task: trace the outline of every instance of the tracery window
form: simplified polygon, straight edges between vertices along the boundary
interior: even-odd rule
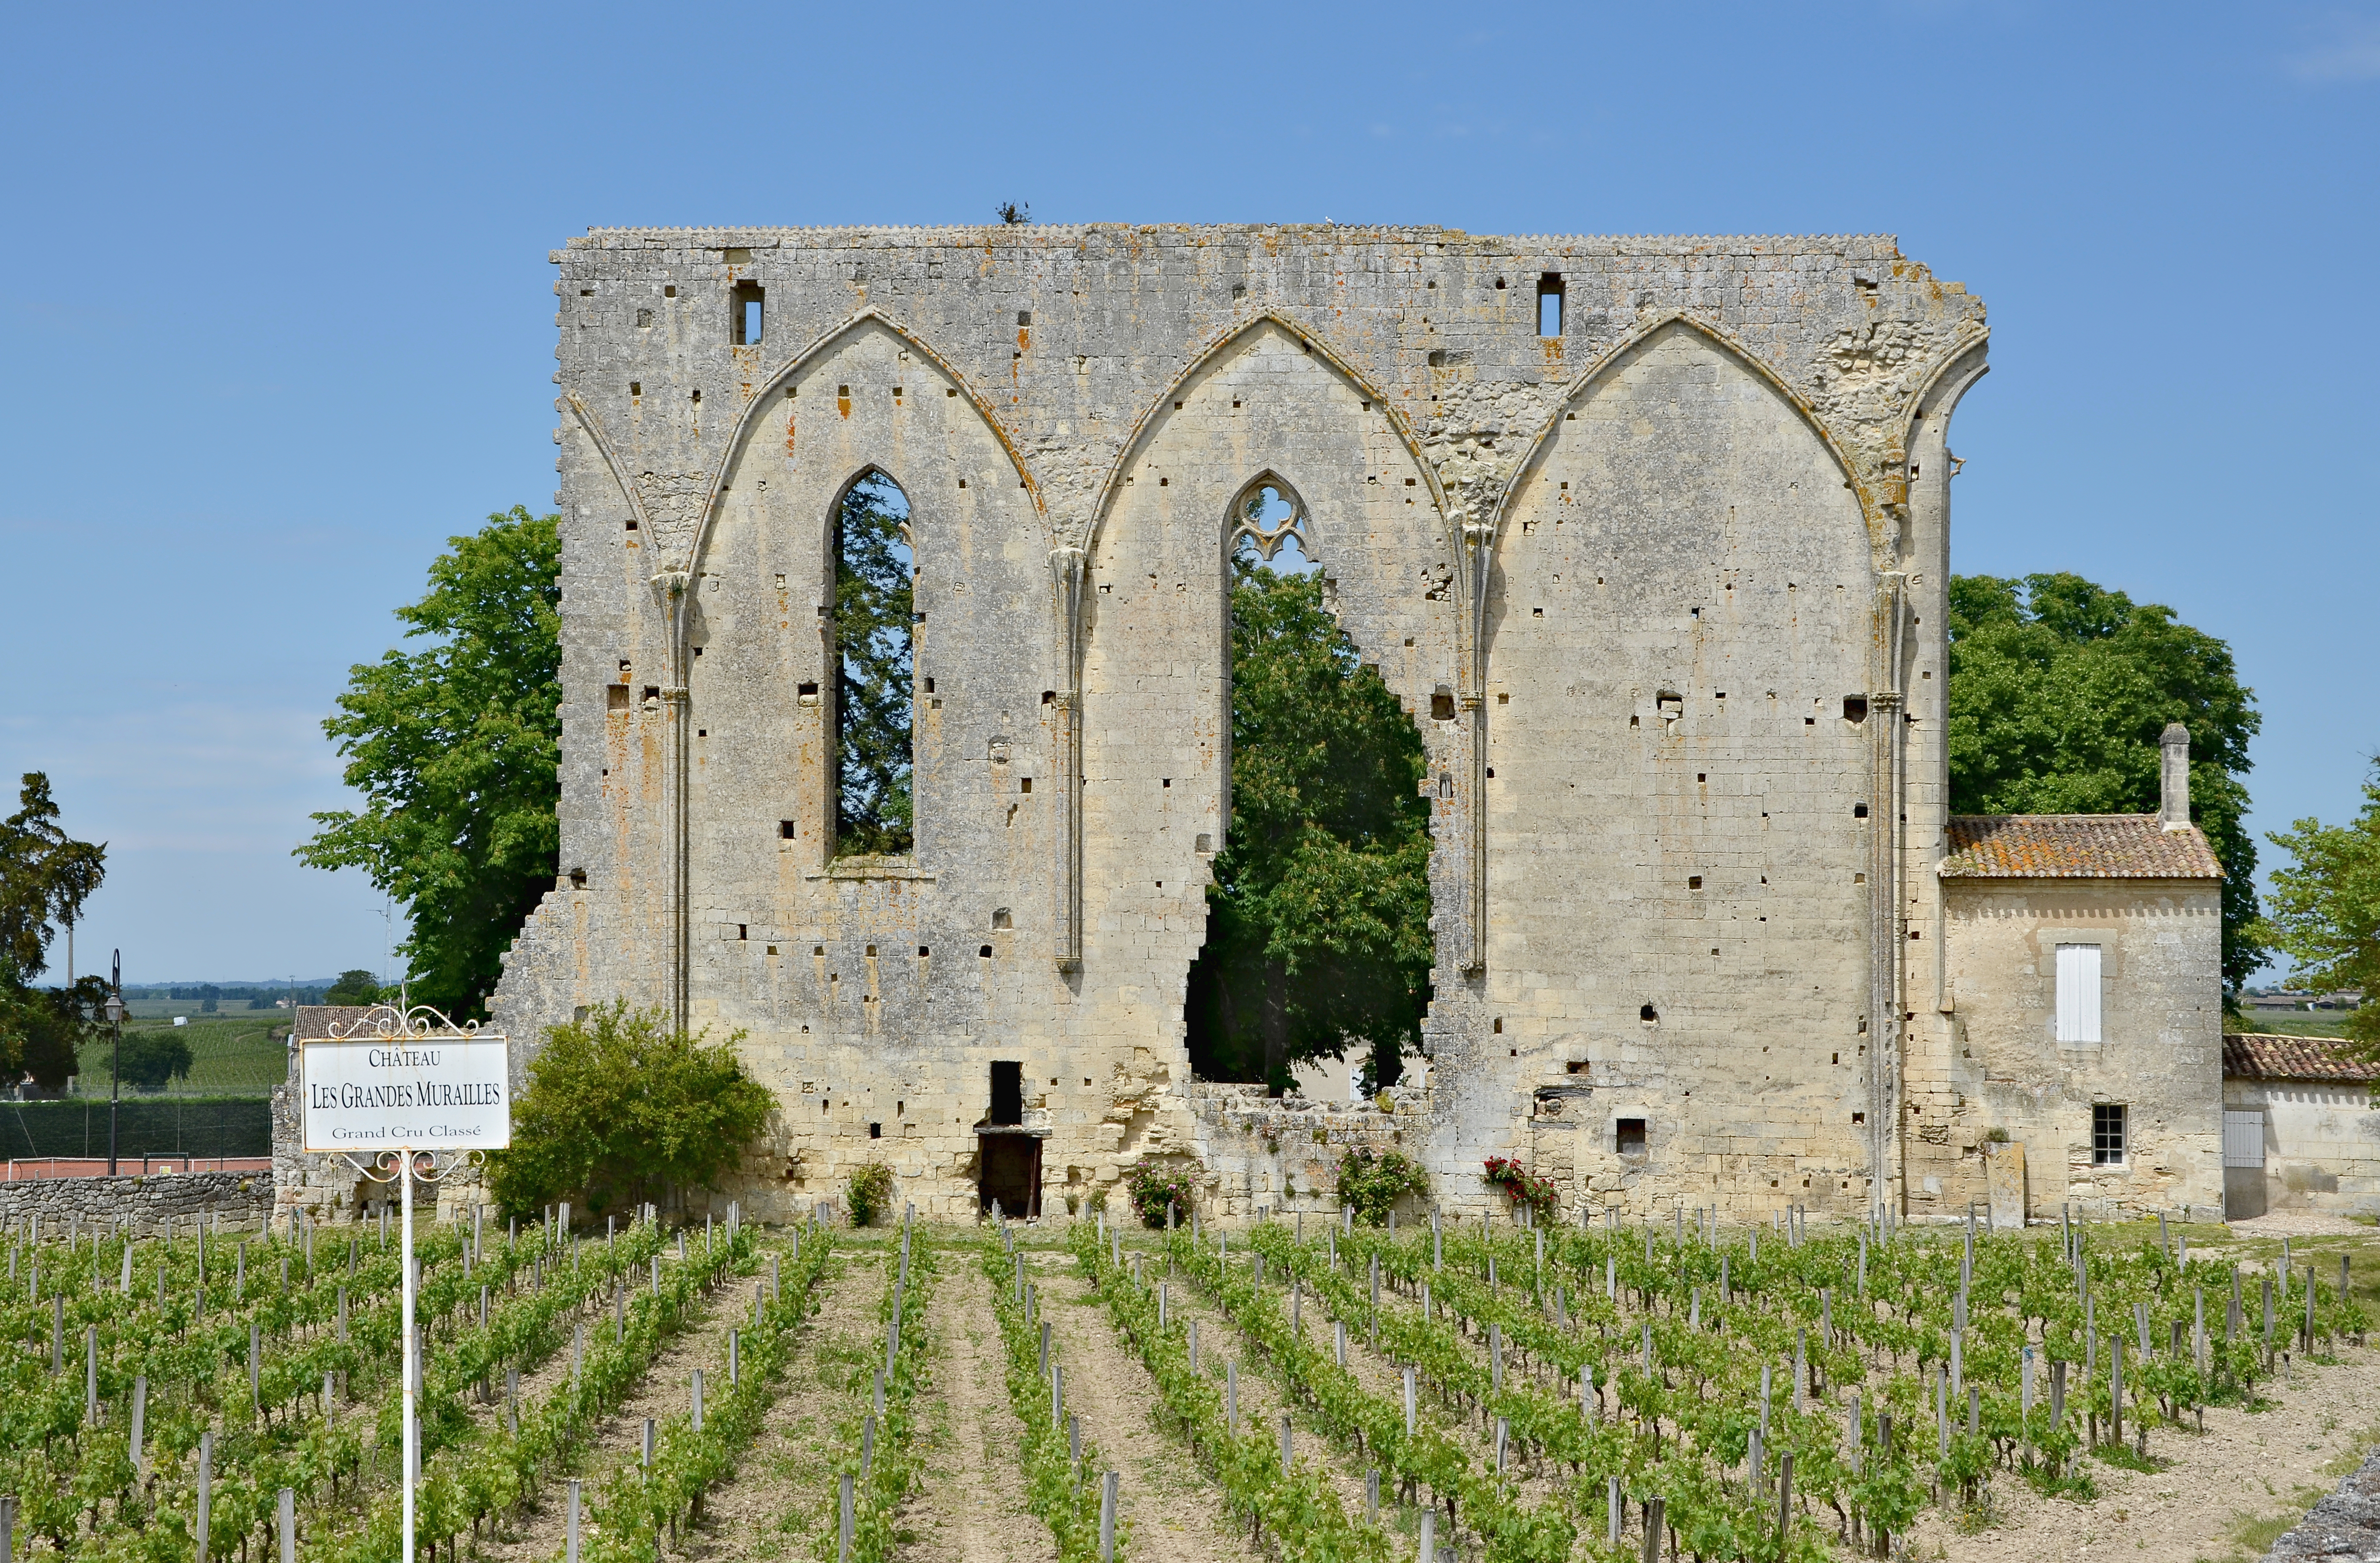
[[[1250,484],[1232,506],[1232,528],[1226,544],[1226,553],[1236,554],[1246,547],[1263,563],[1292,572],[1308,569],[1317,557],[1305,506],[1293,491],[1279,480],[1267,476]],[[1276,562],[1284,543],[1290,545],[1291,559]]]

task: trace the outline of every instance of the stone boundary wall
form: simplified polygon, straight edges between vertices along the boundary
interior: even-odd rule
[[[267,1174],[260,1172],[161,1173],[152,1175],[48,1179],[0,1183],[0,1228],[15,1228],[37,1217],[45,1224],[128,1222],[135,1233],[159,1231],[169,1216],[178,1227],[189,1218],[215,1216],[223,1228],[237,1231],[262,1230],[272,1207],[273,1181]]]
[[[2344,1480],[2334,1493],[2321,1499],[2298,1525],[2283,1534],[2265,1557],[2265,1563],[2312,1563],[2329,1558],[2369,1558],[2380,1555],[2380,1454],[2374,1454]]]
[[[1335,1191],[1337,1160],[1350,1149],[1362,1145],[1378,1151],[1398,1150],[1426,1166],[1432,1107],[1429,1091],[1394,1087],[1388,1093],[1395,1110],[1385,1113],[1370,1103],[1342,1105],[1293,1096],[1267,1097],[1264,1085],[1193,1082],[1181,1088],[1194,1117],[1204,1218],[1248,1221],[1261,1206],[1281,1212],[1333,1213],[1340,1208]],[[1427,1208],[1427,1202],[1406,1201],[1400,1206],[1401,1215],[1409,1218]]]

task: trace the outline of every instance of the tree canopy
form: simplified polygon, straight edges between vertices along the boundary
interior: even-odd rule
[[[374,973],[364,969],[351,969],[343,972],[323,995],[323,1004],[337,1006],[357,1006],[372,1004],[378,1000],[381,986]]]
[[[2352,821],[2329,827],[2313,818],[2301,818],[2289,830],[2272,833],[2268,839],[2290,855],[2290,863],[2273,871],[2264,937],[2300,965],[2293,979],[2320,993],[2360,987],[2367,999],[2363,1006],[2348,1013],[2343,1030],[2367,1045],[2366,1052],[2380,1058],[2380,770],[2363,787],[2364,805]]]
[[[1279,573],[1242,553],[1234,559],[1230,616],[1232,682],[1231,818],[1208,894],[1208,940],[1191,974],[1187,1006],[1194,1063],[1211,1078],[1266,1080],[1281,1089],[1292,1061],[1367,1047],[1378,1084],[1395,1081],[1403,1050],[1416,1044],[1430,994],[1429,803],[1420,791],[1427,758],[1415,723],[1374,669],[1360,666],[1355,648],[1326,608],[1318,576]]]
[[[510,1214],[524,1215],[565,1198],[598,1215],[678,1190],[713,1187],[762,1130],[776,1104],[772,1094],[743,1073],[733,1043],[710,1045],[702,1035],[672,1030],[658,1010],[635,1010],[617,1000],[579,1021],[552,1028],[528,1070],[528,1085],[514,1108],[512,1147],[491,1155],[490,1184],[494,1199]]]
[[[557,873],[559,728],[559,518],[514,507],[474,534],[455,537],[430,568],[430,588],[421,600],[395,611],[407,635],[433,642],[420,651],[390,650],[376,663],[357,664],[324,729],[347,761],[344,780],[367,800],[363,810],[315,814],[320,830],[295,854],[314,867],[362,867],[375,886],[407,905],[411,928],[398,951],[407,961],[412,995],[457,1015],[481,1011],[501,973],[501,957]]]
[[[913,557],[907,536],[908,503],[897,485],[881,473],[870,471],[848,489],[837,511],[834,630],[838,661],[836,695],[836,852],[840,854],[904,855],[914,848],[912,799],[914,595]]]
[[[0,823],[0,1079],[11,1084],[28,1075],[43,1089],[57,1089],[76,1069],[77,1048],[106,990],[101,979],[85,975],[70,988],[35,988],[33,982],[46,968],[50,948],[58,928],[79,922],[83,905],[104,879],[106,845],[79,842],[65,832],[46,773],[28,771],[20,779],[19,808]]]
[[[176,1029],[152,1029],[126,1033],[122,1037],[116,1058],[117,1072],[124,1083],[142,1092],[163,1091],[174,1078],[188,1078],[195,1060],[188,1041]]]
[[[2223,982],[2234,993],[2266,958],[2257,933],[2256,847],[2241,822],[2248,808],[2249,741],[2262,725],[2252,691],[2240,684],[2228,643],[2181,623],[2163,605],[2141,603],[2068,573],[2021,577],[1953,576],[1949,583],[1948,700],[1951,808],[1958,813],[2154,813],[2160,804],[2160,734],[2168,722],[2183,722],[2191,733],[2191,810],[2226,871],[2222,892]]]

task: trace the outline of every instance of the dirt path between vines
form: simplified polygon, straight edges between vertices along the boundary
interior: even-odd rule
[[[929,1446],[917,1490],[900,1516],[899,1531],[914,1538],[900,1554],[911,1563],[1038,1563],[1056,1557],[1055,1539],[1029,1508],[1018,1451],[1024,1430],[1010,1403],[998,1323],[991,1311],[989,1282],[966,1248],[953,1246],[942,1252],[943,1274],[932,1304],[937,1342],[933,1400],[928,1421]]]
[[[844,1248],[820,1284],[818,1311],[803,1327],[759,1435],[742,1458],[734,1479],[710,1495],[701,1529],[686,1543],[686,1556],[703,1560],[764,1560],[806,1556],[813,1531],[833,1523],[827,1463],[840,1420],[855,1401],[853,1385],[878,1360],[876,1308],[883,1290],[882,1250]]]
[[[1089,1290],[1068,1254],[1043,1251],[1028,1259],[1047,1304],[1055,1349],[1066,1372],[1068,1406],[1084,1418],[1085,1430],[1120,1471],[1120,1517],[1130,1529],[1129,1551],[1135,1563],[1208,1563],[1212,1559],[1260,1559],[1228,1511],[1220,1490],[1199,1467],[1184,1441],[1159,1428],[1152,1416],[1160,1398],[1153,1378],[1114,1332],[1104,1306]]]
[[[663,1345],[640,1384],[590,1434],[572,1468],[552,1473],[532,1501],[515,1512],[503,1532],[478,1544],[477,1556],[506,1563],[542,1563],[563,1552],[567,1522],[567,1476],[584,1477],[582,1492],[589,1508],[613,1469],[640,1460],[643,1419],[662,1419],[688,1408],[692,1370],[700,1367],[724,1380],[725,1332],[747,1319],[750,1278],[730,1275],[701,1302],[687,1327]],[[565,1346],[529,1382],[551,1382],[554,1371],[568,1372],[569,1349]]]

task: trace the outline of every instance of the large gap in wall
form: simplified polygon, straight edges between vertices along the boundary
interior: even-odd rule
[[[834,598],[832,620],[837,664],[834,755],[837,854],[905,855],[913,851],[914,584],[910,503],[898,485],[883,472],[871,469],[851,484],[837,505],[834,531]]]
[[[1416,1051],[1430,997],[1429,800],[1420,792],[1427,758],[1414,721],[1338,623],[1297,503],[1280,487],[1255,486],[1235,507],[1230,564],[1231,817],[1209,891],[1207,941],[1188,974],[1185,1017],[1192,1070],[1205,1079],[1267,1083],[1278,1095],[1299,1063],[1329,1057],[1356,1065],[1355,1085],[1367,1094],[1398,1082],[1405,1054]]]

